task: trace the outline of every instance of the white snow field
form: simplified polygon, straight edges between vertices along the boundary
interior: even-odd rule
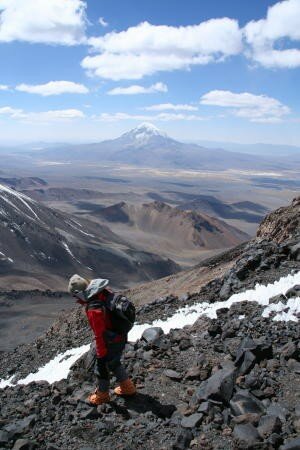
[[[259,305],[266,306],[261,316],[268,317],[273,312],[277,313],[273,319],[276,321],[298,321],[297,314],[300,314],[300,297],[289,299],[287,303],[269,304],[269,299],[274,296],[280,294],[285,294],[287,290],[297,284],[300,284],[300,270],[298,273],[284,277],[271,284],[265,285],[257,284],[254,289],[251,289],[244,292],[232,295],[227,301],[221,301],[213,303],[202,302],[194,305],[181,308],[172,316],[164,320],[157,320],[150,323],[135,325],[129,334],[129,341],[133,342],[140,338],[144,330],[150,327],[161,327],[166,334],[172,329],[181,328],[187,325],[192,325],[201,316],[205,315],[210,318],[217,318],[216,313],[218,309],[226,307],[228,308],[235,303],[243,301],[256,301]],[[67,378],[71,365],[90,349],[90,344],[71,349],[58,355],[34,373],[29,374],[26,378],[19,380],[16,384],[28,384],[33,381],[46,381],[50,383]],[[13,383],[14,375],[6,380],[0,380],[0,388],[16,385]]]

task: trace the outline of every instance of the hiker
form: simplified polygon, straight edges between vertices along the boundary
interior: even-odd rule
[[[120,331],[121,325],[117,330],[118,324],[114,314],[108,309],[109,301],[115,297],[127,300],[127,303],[131,303],[127,298],[113,293],[111,289],[108,288],[109,280],[100,278],[89,281],[76,274],[70,278],[68,289],[71,294],[78,299],[76,301],[85,307],[87,318],[95,336],[96,350],[96,357],[95,372],[97,379],[97,388],[88,398],[89,402],[94,405],[99,405],[110,401],[109,387],[110,381],[110,372],[113,372],[119,385],[114,390],[115,394],[121,396],[132,396],[137,392],[134,384],[128,376],[126,371],[121,362],[121,357],[127,341],[127,332]],[[114,329],[112,322],[117,323]]]

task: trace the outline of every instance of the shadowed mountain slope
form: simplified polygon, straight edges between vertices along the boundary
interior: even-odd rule
[[[119,287],[129,285],[133,282],[156,278],[172,273],[179,268],[174,262],[148,252],[137,250],[133,245],[129,245],[121,238],[115,235],[108,227],[84,220],[75,220],[67,214],[53,210],[6,186],[0,184],[0,225],[1,229],[0,240],[0,264],[1,284],[5,286],[8,282],[13,287],[29,286],[42,287],[64,287],[66,277],[78,271],[91,278],[101,271],[102,276],[111,279],[112,284]]]
[[[163,202],[156,201],[148,204],[136,205],[123,202],[104,208],[93,208],[93,214],[111,228],[117,234],[129,241],[138,243],[140,247],[158,252],[162,255],[167,256],[179,262],[191,265],[195,261],[199,261],[203,252],[214,251],[231,247],[249,239],[248,235],[234,227],[227,224],[219,219],[211,217],[203,213],[191,211],[184,211],[170,206]],[[85,204],[85,208],[89,208],[89,204]]]

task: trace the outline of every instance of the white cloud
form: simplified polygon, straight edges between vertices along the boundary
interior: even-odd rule
[[[31,119],[45,121],[68,120],[84,118],[84,113],[81,111],[77,109],[66,109],[64,110],[51,110],[43,112],[35,113],[27,113],[27,117],[25,118]]]
[[[82,111],[75,109],[53,110],[37,112],[27,112],[21,109],[17,109],[8,106],[0,108],[0,116],[4,116],[15,119],[36,122],[44,122],[66,120],[84,118],[84,115]]]
[[[268,68],[294,68],[300,66],[300,52],[299,48],[292,48],[291,41],[295,46],[295,42],[300,41],[300,0],[286,0],[269,7],[266,18],[261,20],[249,22],[244,29],[244,35],[249,46],[248,56],[261,65]],[[286,42],[290,40],[288,48]]]
[[[8,90],[9,88],[9,86],[1,84],[0,85],[0,91]]]
[[[109,95],[128,95],[147,94],[163,92],[167,92],[168,88],[166,84],[159,82],[158,82],[148,87],[146,87],[139,85],[134,85],[127,87],[117,87],[109,91],[108,92]]]
[[[19,84],[21,85],[16,86],[16,90],[33,94],[39,94],[37,95],[47,96],[58,95],[68,93],[85,94],[89,92],[89,91],[84,85],[68,81],[51,81],[45,84],[37,85]]]
[[[15,118],[19,117],[19,115],[23,113],[23,111],[22,109],[18,109],[7,106],[0,108],[0,115],[5,116],[7,116]]]
[[[93,50],[99,54],[86,56],[82,62],[82,66],[92,76],[116,80],[127,79],[140,79],[144,76],[161,71],[171,71],[179,69],[188,69],[193,65],[199,65],[220,61],[229,56],[239,54],[242,49],[242,35],[237,21],[227,18],[208,20],[197,25],[176,27],[163,25],[158,26],[145,22],[121,32],[114,31],[103,36],[90,38],[88,41]]]
[[[74,45],[79,44],[85,41],[86,15],[85,17],[86,2],[81,0],[0,0],[0,42],[24,41],[34,43],[39,43],[63,45]]]
[[[98,20],[99,24],[104,27],[107,27],[109,25],[107,21],[102,17],[101,16]]]
[[[103,113],[98,116],[94,116],[94,119],[97,120],[107,122],[116,122],[125,120],[144,121],[156,122],[156,121],[160,122],[177,121],[195,121],[206,120],[202,117],[197,115],[186,114],[170,113],[160,113],[156,115],[149,115],[131,114],[119,112],[115,113]]]
[[[166,103],[164,104],[158,104],[145,107],[142,109],[149,111],[197,111],[198,107],[186,104],[178,104]]]
[[[280,121],[284,116],[290,113],[290,109],[279,101],[277,99],[263,95],[255,95],[247,92],[241,93],[234,93],[230,91],[216,90],[207,93],[201,97],[200,104],[207,105],[233,108],[234,114],[239,117],[247,118],[254,122],[262,122],[271,123]]]

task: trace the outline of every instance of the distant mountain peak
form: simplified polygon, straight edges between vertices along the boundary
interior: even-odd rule
[[[156,126],[152,124],[147,122],[143,122],[135,128],[126,133],[121,136],[121,138],[125,138],[130,144],[138,147],[143,146],[154,141],[155,140],[163,138],[164,139],[170,139],[165,132],[159,130]]]
[[[144,131],[155,134],[164,134],[156,126],[149,122],[143,122],[134,129],[131,131]]]

